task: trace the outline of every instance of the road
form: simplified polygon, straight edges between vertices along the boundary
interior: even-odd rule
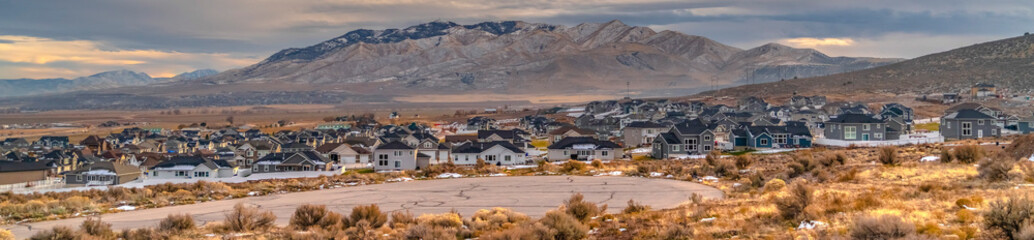
[[[557,207],[574,193],[582,193],[586,200],[609,205],[610,212],[619,211],[626,206],[628,200],[632,199],[657,209],[672,208],[688,200],[694,192],[706,198],[722,198],[724,194],[720,190],[696,183],[672,180],[628,177],[542,176],[517,176],[513,177],[490,177],[402,182],[262,196],[116,213],[101,215],[103,221],[112,224],[114,229],[130,229],[156,226],[161,219],[171,214],[190,213],[201,226],[207,222],[222,221],[226,213],[239,202],[271,211],[278,217],[277,224],[286,225],[297,206],[308,203],[325,205],[331,210],[347,215],[355,205],[378,204],[383,211],[410,211],[417,215],[428,213],[443,213],[455,209],[465,216],[471,216],[476,210],[497,207],[504,207],[536,217],[541,216],[547,211]],[[85,218],[73,218],[59,220],[3,226],[20,238],[27,238],[37,231],[61,225],[77,228]]]

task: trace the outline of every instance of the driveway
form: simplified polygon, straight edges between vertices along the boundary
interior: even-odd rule
[[[240,202],[273,212],[278,217],[277,224],[286,225],[297,206],[309,203],[326,205],[331,210],[347,215],[355,205],[378,204],[383,212],[411,210],[416,215],[428,213],[443,213],[455,209],[466,217],[471,216],[476,210],[497,207],[509,208],[533,217],[540,217],[547,211],[557,207],[574,193],[582,193],[586,200],[609,205],[610,212],[619,211],[625,207],[629,198],[657,209],[672,208],[688,200],[693,193],[699,194],[706,198],[722,198],[724,194],[720,190],[696,183],[672,180],[628,177],[540,176],[517,176],[513,177],[493,177],[416,181],[349,187],[305,192],[289,193],[141,210],[101,215],[103,221],[112,224],[114,229],[130,229],[156,226],[160,220],[171,214],[189,213],[201,225],[207,222],[221,221],[234,205]],[[85,218],[73,218],[59,220],[3,226],[20,238],[27,238],[37,231],[61,225],[77,228]]]

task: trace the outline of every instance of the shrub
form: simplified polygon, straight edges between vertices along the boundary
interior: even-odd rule
[[[746,169],[754,163],[754,159],[749,155],[748,154],[744,154],[742,155],[736,156],[735,161],[735,166],[739,169]]]
[[[438,227],[426,225],[416,225],[406,229],[406,239],[457,239],[458,228],[450,228]]]
[[[978,169],[979,177],[988,181],[994,182],[1008,180],[1009,178],[1009,173],[1016,164],[1006,156],[1000,154],[994,157],[988,158],[980,163]]]
[[[900,158],[897,155],[897,147],[883,147],[879,148],[879,154],[878,158],[879,162],[885,165],[889,165],[894,166],[899,165],[901,162]]]
[[[591,162],[591,166],[597,169],[603,168],[604,166],[601,160],[596,159]]]
[[[70,228],[66,226],[57,226],[49,230],[44,230],[37,233],[30,237],[30,239],[35,240],[76,240],[78,235],[75,231]]]
[[[962,163],[969,164],[977,162],[983,155],[983,150],[980,146],[974,145],[965,145],[967,146],[962,146],[954,148],[954,155],[955,159]]]
[[[417,222],[413,214],[407,210],[408,211],[396,211],[391,213],[390,218],[391,222],[391,226],[395,228],[407,226],[414,224]]]
[[[1034,162],[1028,161],[1022,161],[1019,165],[1020,169],[1023,174],[1024,181],[1030,182],[1034,182]]]
[[[576,193],[570,197],[570,199],[564,201],[563,207],[564,211],[580,221],[584,222],[588,221],[592,217],[600,215],[602,211],[600,209],[595,203],[584,201],[584,196],[580,193]]]
[[[15,239],[15,236],[8,230],[4,229],[0,229],[0,239],[5,240],[11,240]]]
[[[515,212],[509,209],[503,208],[494,208],[492,209],[482,209],[477,211],[466,225],[474,231],[484,232],[511,228],[530,221],[529,217],[523,214]]]
[[[561,170],[564,172],[577,172],[584,171],[587,167],[588,166],[584,163],[576,160],[569,160],[563,164],[562,165]]]
[[[272,227],[277,217],[271,212],[267,211],[261,212],[256,208],[243,206],[243,203],[237,203],[231,212],[226,215],[225,222],[228,229],[235,232],[248,232],[258,230],[265,230]]]
[[[554,239],[554,236],[557,235],[557,231],[548,227],[547,227],[540,222],[535,222],[537,223],[523,225],[519,227],[510,228],[499,232],[494,232],[480,235],[478,239],[491,240],[525,240],[548,239]]]
[[[164,236],[154,229],[152,228],[141,228],[139,229],[135,229],[123,231],[120,237],[125,240],[147,240],[160,239],[164,239]]]
[[[802,180],[798,180],[793,182],[788,189],[785,195],[775,198],[775,205],[780,214],[784,219],[791,220],[798,220],[806,207],[810,206],[813,198],[813,189],[807,185],[806,181]]]
[[[628,214],[639,213],[647,211],[651,208],[650,207],[645,205],[639,204],[632,200],[629,200],[628,203],[627,207],[623,210],[623,213]]]
[[[539,220],[542,225],[550,229],[550,232],[554,234],[550,239],[563,240],[574,240],[586,238],[589,229],[577,219],[568,214],[554,210],[547,212],[543,218]]]
[[[859,218],[855,221],[850,234],[853,239],[865,240],[874,239],[897,239],[906,237],[915,233],[915,225],[905,222],[899,217],[891,215],[882,215],[878,217],[868,216]]]
[[[954,160],[954,156],[951,154],[950,149],[944,148],[941,149],[940,157],[940,161],[944,163],[950,163]]]
[[[84,233],[88,235],[100,237],[105,238],[111,238],[115,236],[115,234],[111,227],[111,224],[102,222],[99,218],[87,217],[80,226],[80,230]]]
[[[329,211],[328,211],[324,205],[318,205],[306,204],[298,207],[290,220],[290,225],[302,230],[307,230],[313,227],[327,228],[331,225],[337,224],[340,220],[340,216]]]
[[[1014,197],[1007,200],[1000,200],[993,202],[989,205],[988,211],[984,213],[984,219],[985,227],[989,230],[997,230],[1009,236],[1013,236],[1019,234],[1027,224],[1034,222],[1034,201],[1026,197]]]
[[[349,226],[356,226],[359,222],[364,220],[373,228],[379,228],[384,225],[387,221],[388,216],[382,212],[376,204],[370,205],[362,205],[354,207],[350,215],[349,220]]]
[[[1013,235],[1013,239],[1020,240],[1034,240],[1034,223],[1028,223],[1021,228],[1021,230]]]
[[[722,160],[717,162],[718,165],[715,166],[715,173],[720,177],[730,176],[734,176],[737,174],[735,165],[734,160]]]
[[[660,239],[677,240],[687,240],[694,239],[694,236],[692,228],[685,226],[681,224],[669,224],[662,229]]]
[[[769,180],[764,186],[764,192],[775,192],[780,191],[784,188],[786,187],[786,183],[782,180],[777,178],[775,179]]]
[[[160,221],[158,228],[162,231],[171,232],[179,232],[194,229],[195,227],[195,222],[191,215],[187,214],[171,214],[164,219]]]

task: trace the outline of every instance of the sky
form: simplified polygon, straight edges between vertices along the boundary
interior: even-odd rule
[[[746,49],[774,42],[796,47],[813,48],[832,56],[853,56],[911,58],[983,42],[1017,36],[1034,31],[1034,0],[927,0],[921,1],[891,0],[768,0],[760,1],[718,0],[544,0],[522,1],[511,0],[449,1],[399,0],[350,1],[346,0],[282,1],[258,0],[185,0],[163,1],[119,0],[50,0],[44,1],[0,0],[0,79],[25,78],[70,78],[123,69],[148,73],[155,77],[169,77],[179,73],[206,68],[225,70],[254,64],[281,49],[309,46],[359,28],[373,29],[398,28],[438,20],[469,24],[487,21],[516,20],[572,26],[585,22],[605,22],[616,19],[630,25],[647,26],[657,30],[670,30],[707,37],[732,46]]]

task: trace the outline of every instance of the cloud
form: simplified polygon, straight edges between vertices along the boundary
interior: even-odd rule
[[[805,48],[813,48],[821,46],[851,46],[855,44],[854,40],[850,38],[793,38],[781,40],[781,42],[794,47]]]
[[[910,1],[888,0],[849,1],[798,0],[751,1],[745,0],[476,0],[324,0],[302,1],[254,0],[197,0],[163,1],[102,0],[0,1],[0,33],[12,36],[28,36],[64,42],[85,41],[101,51],[124,52],[116,57],[65,60],[31,59],[50,62],[48,67],[59,68],[58,62],[77,60],[77,64],[60,65],[72,69],[79,67],[87,61],[146,61],[146,63],[124,64],[120,67],[141,70],[163,61],[142,56],[124,57],[133,54],[169,57],[187,55],[224,54],[222,58],[261,59],[281,49],[309,46],[359,28],[375,29],[400,28],[439,19],[468,24],[482,21],[519,20],[572,26],[584,22],[604,22],[617,19],[631,25],[649,26],[659,30],[673,30],[707,37],[739,48],[750,48],[769,42],[784,42],[788,39],[852,39],[854,44],[847,46],[811,41],[815,48],[878,57],[916,57],[928,53],[901,46],[918,46],[922,49],[946,49],[973,44],[964,41],[1003,38],[1031,31],[1029,22],[1034,22],[1034,1],[1022,0],[984,1],[958,0],[930,0]],[[202,58],[198,64],[188,64],[175,60],[175,69],[212,63]],[[885,49],[906,50],[902,52],[874,49],[877,44],[889,44]],[[897,42],[886,40],[905,34],[919,38],[896,38]],[[16,64],[0,62],[0,68],[10,69]],[[212,68],[227,68],[225,64]]]
[[[59,77],[72,78],[109,70],[128,69],[145,72],[157,77],[167,77],[182,72],[190,71],[201,68],[209,68],[224,69],[241,66],[257,62],[256,58],[242,57],[224,53],[187,53],[171,51],[145,50],[119,50],[96,42],[83,40],[58,40],[46,38],[23,36],[0,35],[0,58],[0,78],[50,78]]]

